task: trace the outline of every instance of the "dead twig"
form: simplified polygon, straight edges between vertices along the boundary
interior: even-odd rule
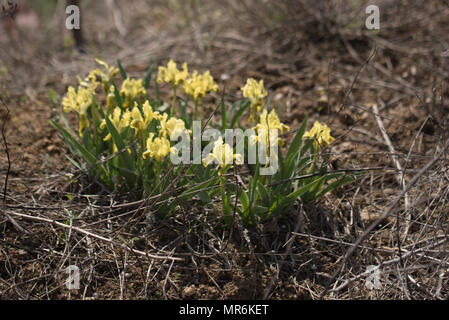
[[[393,155],[397,152],[396,151],[391,141],[385,128],[382,120],[379,114],[377,104],[373,104],[373,110],[378,126],[384,140],[389,149],[390,153],[393,154],[392,157],[393,162],[399,172],[402,172],[402,174],[395,175],[399,185],[403,191],[406,189],[406,185],[404,177],[405,173],[399,161],[397,156]],[[400,269],[404,271],[405,275],[405,283],[404,290],[409,297],[411,293],[409,284],[409,280],[407,272],[405,268],[404,261],[402,257],[401,243],[400,232],[400,214],[397,210],[396,217],[396,238],[398,249],[399,261],[400,265]],[[405,211],[407,212],[410,207],[409,197],[407,192],[405,192],[404,195]],[[408,212],[406,222],[405,237],[408,231],[410,224],[411,216]]]
[[[2,131],[1,129],[2,139],[5,147],[5,151],[7,158],[7,168],[5,176],[4,188],[3,193],[3,205],[4,209],[3,212],[4,214],[7,218],[18,230],[27,234],[30,232],[26,230],[18,224],[16,220],[9,215],[6,211],[5,206],[6,208],[6,199],[7,195],[8,179],[10,174],[11,166],[11,161],[7,142],[5,132],[6,128],[6,124],[8,120],[10,112],[9,108],[8,107],[5,102],[4,102],[2,97],[0,97],[0,100],[2,104],[5,108],[6,109],[6,113],[5,118],[2,125]]]
[[[396,175],[396,178],[402,190],[405,190],[406,186],[404,178],[405,173],[396,155],[396,151],[390,139],[383,123],[382,119],[379,114],[379,110],[377,104],[374,104],[372,108],[373,108],[373,112],[375,116],[378,126],[386,145],[387,145],[391,155],[394,164],[400,174]],[[404,197],[405,207],[407,211],[410,205],[409,197],[407,193],[405,193]]]
[[[392,212],[404,195],[407,192],[414,186],[421,176],[429,170],[445,153],[449,147],[449,139],[448,139],[440,152],[430,161],[415,175],[407,186],[395,199],[389,206],[385,212],[374,222],[371,224],[357,240],[354,244],[354,246],[348,249],[339,268],[335,271],[324,290],[320,293],[320,299],[322,299],[329,290],[332,284],[335,280],[342,270],[347,261],[352,255],[356,249],[368,236],[372,232],[374,228],[387,218]]]
[[[184,261],[184,259],[175,257],[167,256],[163,256],[155,255],[128,247],[127,245],[118,243],[111,239],[101,236],[80,228],[72,226],[53,220],[45,218],[35,216],[31,216],[14,212],[12,214],[17,217],[18,217],[34,221],[44,222],[53,225],[78,232],[88,236],[124,249],[130,252],[153,259],[161,260],[180,261]]]

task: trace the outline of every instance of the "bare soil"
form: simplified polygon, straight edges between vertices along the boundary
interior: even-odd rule
[[[375,33],[364,28],[364,2],[353,8],[338,1],[268,1],[267,7],[259,7],[258,1],[125,1],[118,1],[115,10],[101,1],[87,1],[82,5],[83,27],[88,43],[87,54],[78,53],[65,26],[63,0],[52,10],[22,0],[15,20],[0,25],[0,94],[3,101],[0,114],[11,164],[9,172],[5,143],[0,146],[0,182],[8,176],[6,200],[0,207],[0,299],[318,299],[322,294],[324,299],[447,299],[449,294],[448,247],[448,152],[437,158],[449,139],[449,59],[442,53],[449,49],[448,5],[443,1],[378,1],[383,13],[381,30]],[[85,176],[74,169],[65,156],[69,153],[48,121],[58,116],[59,108],[50,98],[50,89],[62,96],[78,75],[84,75],[95,66],[94,56],[113,63],[119,59],[130,75],[143,77],[153,61],[164,63],[170,58],[201,70],[209,69],[221,86],[231,93],[230,101],[242,98],[238,90],[249,76],[264,79],[272,100],[281,110],[281,120],[296,129],[306,116],[329,124],[336,140],[329,149],[333,169],[369,168],[363,179],[327,196],[318,203],[306,206],[299,204],[282,218],[248,229],[243,228],[237,218],[232,232],[217,227],[216,218],[209,211],[186,204],[181,206],[182,214],[162,220],[146,218],[147,211],[132,205],[112,210],[116,205],[129,203],[127,196],[96,193]],[[370,231],[362,245],[345,261],[344,256],[352,246],[397,198],[401,199],[393,212]],[[81,290],[67,290],[65,267],[77,264],[81,273]],[[370,265],[381,265],[381,289],[367,289],[365,270]],[[376,105],[394,150],[394,154],[381,132],[372,105]],[[96,236],[56,225],[54,221],[71,224]],[[156,259],[133,252],[123,246],[168,258]],[[80,176],[77,186],[66,181],[67,172]],[[278,5],[290,6],[285,15],[275,15]],[[411,185],[405,198],[402,193],[402,180]],[[418,172],[433,160],[433,164],[423,173]],[[179,257],[183,261],[171,261],[169,257]],[[397,169],[396,156],[402,169]]]

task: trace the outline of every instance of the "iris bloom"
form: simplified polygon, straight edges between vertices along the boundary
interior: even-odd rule
[[[143,116],[142,114],[137,106],[137,104],[135,101],[135,105],[131,112],[131,116],[132,120],[130,126],[135,129],[135,133],[141,136],[147,129],[153,119],[160,119],[160,114],[156,111],[154,111],[147,100],[142,106]]]
[[[322,147],[329,145],[330,143],[331,142],[335,140],[330,134],[330,129],[328,126],[317,121],[315,121],[314,125],[311,130],[306,132],[303,137],[305,139],[307,138],[314,139],[314,147],[317,151]]]
[[[167,67],[159,67],[158,71],[158,75],[157,82],[161,84],[163,82],[172,84],[173,87],[177,87],[185,81],[188,76],[188,68],[186,63],[183,64],[182,71],[177,69],[177,65],[172,59],[168,62]]]
[[[111,80],[113,80],[118,73],[119,73],[119,69],[115,67],[111,66],[110,66],[105,62],[99,59],[95,59],[98,65],[102,66],[103,67],[104,71],[99,68],[98,68],[91,72],[91,75],[94,75],[100,78],[101,78],[102,83],[105,91],[107,94],[110,89],[109,85]]]
[[[258,82],[254,78],[249,78],[246,83],[244,87],[241,88],[244,97],[250,100],[250,111],[251,109],[249,121],[257,121],[257,115],[260,111],[263,105],[263,100],[267,95],[267,90],[265,89],[263,79]]]
[[[165,137],[158,137],[154,138],[154,133],[150,133],[149,137],[147,140],[147,150],[141,155],[145,159],[150,159],[148,158],[155,159],[158,163],[162,162],[169,153],[175,149],[170,147],[170,141]]]
[[[82,81],[79,77],[79,82],[81,86],[93,88],[94,92],[99,84],[98,78],[101,79],[101,83],[103,84],[104,91],[108,94],[110,90],[110,81],[119,73],[119,69],[108,65],[108,64],[103,61],[99,59],[95,59],[98,65],[100,65],[104,70],[98,68],[90,72],[88,76]]]
[[[76,91],[74,87],[70,86],[68,89],[67,95],[63,98],[62,103],[65,113],[73,110],[77,112],[79,116],[79,134],[81,138],[84,130],[89,127],[89,122],[87,118],[87,111],[90,106],[93,102],[93,92],[91,88],[85,88],[81,86],[78,87]]]
[[[290,130],[290,128],[282,123],[280,121],[274,109],[268,115],[266,110],[263,111],[260,117],[260,122],[254,128],[257,134],[250,137],[250,144],[253,145],[257,142],[259,142],[261,147],[265,148],[266,161],[272,157],[277,160],[277,154],[271,154],[271,150],[277,145],[282,146],[284,142],[281,138],[277,138],[279,134],[282,134]],[[274,135],[272,135],[270,130],[278,130],[278,135]]]
[[[185,132],[189,132],[185,127],[184,121],[180,119],[173,117],[168,120],[167,119],[168,115],[166,114],[162,114],[164,115],[160,117],[160,129],[159,133],[161,137],[162,136],[170,138],[172,137],[172,135],[178,136]]]
[[[92,90],[92,92],[95,92],[97,88],[100,84],[99,80],[98,82],[96,76],[91,73],[83,80],[78,76],[77,78],[80,85],[81,86]]]
[[[263,111],[260,117],[260,122],[253,128],[259,135],[263,130],[266,141],[259,141],[258,136],[252,136],[250,141],[254,144],[257,140],[264,146],[272,146],[275,142],[282,146],[283,140],[279,138],[275,141],[275,137],[270,137],[270,130],[278,130],[279,134],[282,134],[290,130],[290,128],[282,123],[280,121],[274,109],[267,116],[267,110]]]
[[[222,136],[215,141],[212,152],[207,157],[202,160],[203,164],[205,167],[211,164],[211,163],[216,162],[220,165],[220,175],[227,165],[232,164],[234,159],[237,165],[243,164],[243,160],[242,155],[238,154],[234,154],[233,150],[231,146],[223,142]]]
[[[191,77],[186,80],[183,88],[186,93],[193,98],[196,103],[199,99],[204,97],[208,92],[212,91],[216,92],[218,91],[218,87],[213,78],[210,74],[210,70],[205,72],[206,73],[200,74],[195,70]]]
[[[123,132],[124,129],[130,125],[131,115],[131,114],[128,110],[123,112],[123,115],[120,108],[116,107],[114,110],[112,115],[109,115],[109,119],[119,133]],[[103,120],[101,124],[100,125],[100,129],[103,129],[102,130],[106,128],[106,120]],[[108,135],[102,140],[107,141],[111,139],[111,135],[109,132]],[[116,145],[114,143],[113,147],[113,151],[114,153],[118,151],[118,149]],[[127,151],[130,152],[130,150]]]
[[[137,79],[139,80],[133,79],[128,78],[123,81],[122,86],[120,92],[121,95],[125,97],[125,100],[122,107],[126,108],[130,107],[133,99],[137,98],[140,95],[145,95],[146,91],[144,87],[143,79]]]

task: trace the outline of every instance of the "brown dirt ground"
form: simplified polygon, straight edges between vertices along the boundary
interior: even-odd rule
[[[0,92],[10,110],[5,130],[12,166],[10,172],[5,212],[13,212],[59,220],[71,213],[84,215],[83,226],[93,223],[89,230],[131,245],[135,249],[185,257],[185,262],[154,261],[77,233],[68,233],[50,224],[17,218],[17,222],[28,232],[20,231],[4,217],[0,216],[0,299],[137,299],[316,299],[325,287],[349,247],[401,191],[396,178],[397,173],[372,112],[372,104],[378,105],[387,131],[402,165],[407,168],[406,183],[441,149],[448,136],[449,58],[440,56],[449,46],[448,7],[441,1],[409,2],[408,14],[404,14],[404,1],[394,10],[384,1],[387,14],[385,25],[379,34],[341,24],[338,18],[350,14],[343,10],[333,20],[322,11],[322,16],[295,9],[279,23],[263,10],[255,10],[251,0],[245,8],[233,1],[202,3],[197,7],[177,2],[131,0],[121,11],[127,35],[120,36],[110,10],[95,2],[88,2],[84,8],[83,21],[89,43],[87,55],[78,53],[70,41],[70,34],[64,30],[61,7],[55,14],[42,16],[35,8],[23,9],[10,32],[0,28]],[[294,238],[291,252],[284,258],[285,245],[297,223],[298,210],[292,210],[285,218],[247,231],[237,225],[232,235],[214,226],[214,216],[186,206],[186,217],[172,217],[165,221],[148,222],[145,218],[124,216],[109,224],[103,220],[110,197],[98,198],[65,181],[65,174],[74,170],[65,156],[67,151],[48,121],[59,113],[48,96],[50,88],[62,96],[69,85],[93,67],[95,55],[112,63],[119,58],[130,75],[143,76],[148,68],[150,59],[186,61],[193,68],[210,69],[216,80],[228,74],[229,80],[218,80],[231,92],[236,92],[248,76],[264,79],[274,103],[283,107],[282,120],[296,129],[305,116],[328,123],[337,139],[329,150],[333,169],[379,167],[384,169],[370,171],[363,179],[332,194],[313,206],[304,208],[299,236]],[[367,299],[448,298],[447,243],[405,259],[406,285],[396,263],[385,267],[382,290],[367,290],[362,280],[356,280],[346,288],[324,295],[328,299]],[[446,156],[430,169],[409,192],[411,201],[422,200],[409,211],[400,210],[402,218],[412,215],[410,229],[402,244],[403,251],[424,247],[448,232],[448,164]],[[396,229],[403,234],[405,222],[393,216],[375,228],[357,254],[348,261],[338,278],[341,282],[364,271],[366,266],[395,259],[397,255]],[[66,290],[64,267],[75,263],[81,268],[82,288],[77,291]],[[5,179],[7,159],[3,143],[0,150],[0,182]],[[40,33],[33,31],[33,14],[37,15]],[[69,202],[65,193],[83,194]],[[375,45],[376,54],[365,64]],[[95,212],[92,203],[104,206]],[[7,119],[3,106],[0,119]],[[364,19],[356,9],[355,19]],[[194,232],[188,233],[186,220]],[[229,99],[240,98],[238,93]]]

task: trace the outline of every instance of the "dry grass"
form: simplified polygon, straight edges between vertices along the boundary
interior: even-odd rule
[[[0,35],[0,88],[5,105],[0,108],[11,162],[6,200],[1,206],[0,225],[0,299],[89,299],[96,297],[107,299],[231,299],[235,298],[306,299],[447,299],[449,294],[448,243],[448,119],[448,58],[441,55],[449,46],[447,19],[449,8],[444,1],[378,1],[382,15],[380,33],[364,30],[364,2],[353,7],[340,5],[342,1],[268,1],[262,8],[259,1],[132,1],[118,4],[126,35],[114,17],[113,10],[96,1],[86,1],[84,21],[90,45],[88,54],[79,54],[67,41],[68,34],[62,32],[63,18],[61,4],[50,20],[41,21],[42,33],[27,31],[25,26]],[[231,89],[238,88],[247,76],[263,77],[275,102],[284,109],[283,119],[296,129],[306,113],[329,124],[337,138],[330,150],[333,169],[373,168],[363,179],[311,206],[298,205],[282,219],[250,229],[243,228],[237,219],[231,232],[217,228],[215,217],[206,209],[180,202],[180,213],[163,221],[150,218],[158,197],[133,203],[128,195],[109,195],[98,191],[81,172],[75,172],[64,156],[66,150],[47,121],[56,114],[46,94],[53,87],[61,96],[75,78],[93,67],[93,56],[105,57],[109,62],[120,59],[133,76],[143,76],[151,58],[166,61],[170,57],[211,71],[217,80],[225,73],[230,78],[220,82]],[[75,263],[81,270],[81,291],[68,291],[65,286],[65,267]],[[381,266],[381,290],[369,290],[365,285],[369,265]],[[0,181],[7,176],[7,156],[2,143]],[[79,185],[69,184],[64,177],[69,172],[79,176]],[[6,117],[5,104],[11,110]]]

